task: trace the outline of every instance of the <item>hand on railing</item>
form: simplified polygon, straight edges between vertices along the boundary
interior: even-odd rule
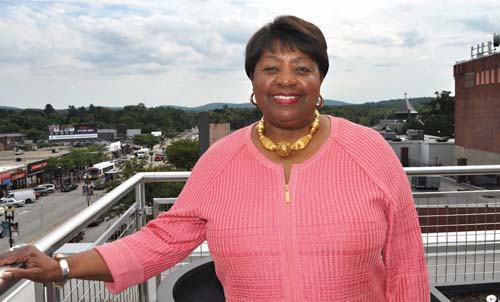
[[[27,245],[16,248],[12,248],[7,252],[0,254],[0,266],[3,266],[15,264],[24,264],[24,267],[14,267],[5,269],[0,277],[3,280],[11,280],[24,278],[32,281],[44,283],[55,281],[60,281],[62,278],[62,272],[58,261],[41,252],[35,247],[31,245]]]

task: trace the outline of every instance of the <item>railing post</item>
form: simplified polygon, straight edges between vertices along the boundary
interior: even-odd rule
[[[34,284],[35,292],[35,302],[53,302],[51,301],[46,301],[45,292],[45,287],[43,283],[38,283],[38,282]]]
[[[144,226],[146,222],[145,207],[146,207],[145,200],[145,183],[143,179],[135,186],[135,192],[136,202],[138,205],[138,209],[136,212],[136,230],[140,230]],[[139,284],[139,293],[140,297],[139,298],[141,302],[149,302],[149,296],[148,281]]]

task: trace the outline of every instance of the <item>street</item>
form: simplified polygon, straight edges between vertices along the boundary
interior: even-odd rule
[[[40,235],[44,235],[58,226],[78,212],[87,206],[86,197],[82,195],[82,183],[80,183],[78,189],[70,192],[60,192],[59,189],[54,193],[39,198],[33,203],[15,209],[15,219],[19,224],[19,237],[14,237],[14,244],[25,243],[32,243],[39,239]],[[8,234],[4,233],[4,237],[0,239],[0,251],[6,251],[9,247],[9,241]],[[91,202],[97,200],[100,196],[104,195],[104,191],[94,191]],[[5,215],[0,220],[5,220]]]

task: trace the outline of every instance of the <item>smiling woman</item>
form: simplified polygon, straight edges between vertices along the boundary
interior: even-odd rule
[[[321,86],[329,67],[326,43],[322,33],[314,24],[293,16],[281,16],[256,32],[247,45],[245,69],[252,83],[251,101],[263,112],[260,122],[237,131],[214,144],[197,162],[188,181],[173,207],[136,233],[86,252],[53,259],[39,252],[33,247],[20,248],[0,256],[0,265],[17,262],[27,262],[27,269],[8,269],[2,278],[26,278],[42,282],[54,281],[62,282],[69,278],[105,280],[110,291],[117,292],[155,276],[183,259],[206,239],[227,301],[369,301],[378,302],[415,301],[424,302],[430,299],[427,271],[419,224],[406,175],[391,148],[378,133],[342,119],[319,114],[318,109],[322,107]]]

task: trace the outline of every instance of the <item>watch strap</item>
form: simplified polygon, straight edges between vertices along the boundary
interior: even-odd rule
[[[69,275],[70,271],[68,263],[64,254],[54,254],[54,259],[58,261],[60,269],[61,269],[62,276],[62,280],[55,282],[54,283],[55,286],[60,288],[63,287],[66,282],[69,278]]]

